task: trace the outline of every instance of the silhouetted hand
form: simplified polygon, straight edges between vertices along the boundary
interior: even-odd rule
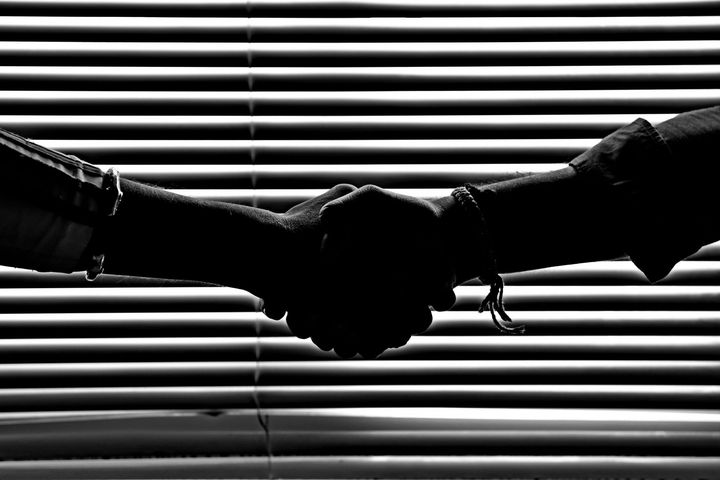
[[[332,279],[334,284],[327,286],[322,310],[302,317],[302,322],[313,327],[299,333],[311,336],[316,344],[324,349],[334,348],[339,355],[346,357],[359,353],[366,357],[374,357],[386,349],[405,345],[412,334],[423,332],[430,324],[432,317],[429,306],[441,311],[449,308],[456,302],[453,290],[456,281],[451,241],[445,214],[454,202],[451,197],[430,201],[394,193],[369,185],[328,203],[321,209],[322,225],[326,232],[322,248],[323,271],[326,279]],[[294,320],[289,317],[288,322],[293,329]],[[308,316],[315,318],[307,322]]]
[[[263,295],[263,311],[268,317],[279,320],[289,311],[306,311],[311,308],[318,308],[317,300],[322,297],[322,288],[319,283],[322,275],[319,269],[320,261],[320,247],[324,232],[321,227],[320,210],[328,202],[339,198],[356,190],[354,186],[340,183],[321,195],[310,199],[293,207],[283,214],[276,215],[280,227],[282,239],[278,244],[277,256],[268,262],[275,270],[271,275],[270,287]],[[303,325],[292,330],[297,335],[306,338],[310,335],[303,335],[311,325]]]

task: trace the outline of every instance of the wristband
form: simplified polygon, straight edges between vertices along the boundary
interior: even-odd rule
[[[480,259],[479,263],[481,270],[478,278],[484,284],[490,286],[490,291],[479,307],[479,313],[489,310],[494,324],[502,333],[515,334],[524,333],[526,328],[522,325],[517,326],[507,325],[513,321],[506,312],[503,303],[504,284],[502,278],[497,271],[496,258],[492,244],[489,237],[487,225],[483,212],[475,198],[470,192],[470,185],[455,188],[452,193],[453,198],[459,203],[467,218],[474,238],[478,239],[482,247],[479,251]]]
[[[115,216],[123,194],[120,188],[120,179],[119,174],[115,168],[109,168],[105,174],[103,181],[103,190],[107,193],[107,197],[104,215],[110,217]],[[93,253],[90,258],[90,265],[86,272],[85,276],[87,281],[94,281],[97,277],[103,273],[105,259],[104,246],[98,247],[101,251],[97,253]]]

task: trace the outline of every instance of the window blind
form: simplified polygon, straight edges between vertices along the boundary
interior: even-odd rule
[[[528,326],[527,336],[502,336],[475,311],[487,288],[473,283],[458,288],[455,309],[437,314],[430,330],[375,360],[340,360],[291,335],[283,323],[270,321],[257,312],[257,299],[242,291],[175,281],[108,276],[87,284],[80,275],[56,275],[0,267],[0,477],[20,478],[720,478],[720,244],[714,244],[679,265],[669,278],[651,287],[627,260],[577,265],[507,275],[506,303],[516,320]],[[488,182],[559,168],[605,135],[640,116],[657,123],[682,111],[720,104],[720,2],[713,0],[476,0],[246,0],[9,0],[0,2],[0,126],[102,166],[115,166],[125,176],[189,195],[282,210],[340,182],[369,183],[418,196],[440,196],[462,182]]]

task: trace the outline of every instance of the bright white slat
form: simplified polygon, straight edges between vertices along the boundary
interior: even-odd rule
[[[645,351],[652,350],[693,352],[699,349],[716,352],[720,358],[720,336],[683,335],[667,336],[641,335],[616,335],[520,336],[509,337],[497,334],[490,336],[445,336],[441,337],[419,336],[410,339],[409,345],[421,348],[432,348],[452,352],[453,348],[473,347],[480,353],[498,352],[511,348],[536,348],[542,350],[570,348],[590,348],[610,350],[638,348]],[[109,352],[123,350],[137,351],[145,349],[152,353],[153,349],[170,348],[178,349],[187,348],[203,348],[211,351],[216,348],[245,348],[256,345],[257,339],[245,337],[135,337],[131,338],[43,338],[21,339],[0,339],[0,347],[13,349],[46,348],[54,351],[88,349],[105,349]],[[314,349],[307,340],[303,340],[292,337],[267,337],[259,340],[265,346],[279,348],[291,348],[302,344]],[[327,358],[335,358],[328,354]],[[393,350],[389,352],[401,352]]]
[[[247,43],[240,37],[237,42],[84,42],[0,41],[0,53],[22,52],[28,55],[40,53],[85,54],[89,53],[168,54],[195,53],[227,53],[246,54],[251,50],[254,56],[262,58],[264,54],[294,53],[305,56],[337,54],[350,58],[358,54],[375,54],[380,56],[408,54],[475,53],[479,55],[533,53],[540,55],[551,53],[636,53],[640,54],[661,53],[678,53],[717,52],[720,48],[720,41],[714,40],[597,41],[577,42],[562,41],[552,42],[402,42],[380,43],[358,42],[299,42]]]
[[[557,139],[447,139],[435,140],[431,139],[397,140],[393,139],[311,140],[158,140],[147,139],[131,140],[110,139],[106,140],[84,139],[73,140],[57,139],[35,139],[36,143],[58,150],[74,150],[91,149],[97,151],[118,151],[126,149],[147,149],[162,150],[173,148],[187,150],[223,150],[234,149],[242,151],[257,149],[324,151],[336,152],[359,150],[378,151],[376,150],[403,151],[440,149],[454,151],[474,150],[479,149],[536,151],[566,149],[581,151],[591,147],[600,140],[595,138]]]
[[[49,322],[61,325],[74,321],[93,322],[100,324],[105,322],[120,324],[141,320],[151,322],[166,323],[196,321],[200,322],[213,321],[225,321],[229,324],[253,321],[263,317],[258,312],[110,312],[90,313],[84,312],[58,313],[42,313],[22,314],[4,313],[0,314],[0,322],[22,321],[31,324],[35,322]]]
[[[528,136],[545,137],[604,135],[640,117],[656,124],[673,117],[672,113],[629,113],[615,114],[494,115],[423,115],[311,116],[303,115],[295,116],[195,115],[0,115],[0,126],[32,138],[51,136],[58,138],[101,138],[111,136],[115,138],[174,138],[187,139],[197,135],[203,138],[250,138],[252,127],[256,139],[319,138],[424,138],[440,137],[449,138],[516,137]]]
[[[583,372],[592,371],[605,373],[635,371],[645,371],[650,375],[657,376],[659,372],[666,371],[687,372],[690,376],[695,369],[714,369],[720,375],[720,361],[658,360],[576,360],[571,363],[561,360],[534,360],[530,362],[523,360],[442,360],[438,361],[416,360],[366,360],[355,362],[331,361],[309,362],[302,365],[296,362],[276,361],[259,367],[264,376],[271,375],[274,370],[296,371],[298,384],[302,383],[303,372],[327,371],[329,375],[349,376],[356,372],[375,374],[380,381],[383,376],[391,372],[395,374],[404,370],[414,374],[455,371],[465,372],[469,375],[490,372],[514,374]],[[255,362],[229,361],[177,361],[173,362],[105,362],[83,363],[40,363],[0,364],[0,372],[3,376],[14,375],[43,375],[66,374],[80,375],[105,373],[110,377],[118,373],[143,375],[223,373],[233,375],[255,368]],[[416,388],[426,388],[417,384]]]
[[[628,90],[545,90],[520,91],[514,90],[472,91],[387,91],[311,92],[272,92],[150,91],[62,91],[33,90],[0,90],[0,104],[12,106],[19,103],[24,109],[17,113],[25,113],[25,108],[30,107],[36,112],[65,113],[77,106],[97,112],[108,113],[117,109],[133,108],[132,113],[147,112],[147,105],[179,109],[183,115],[195,108],[201,109],[198,113],[223,109],[228,112],[246,113],[251,99],[256,113],[267,114],[266,107],[272,114],[292,112],[305,115],[317,108],[332,108],[333,112],[345,115],[370,108],[374,114],[397,113],[396,109],[400,110],[409,109],[416,113],[434,113],[433,108],[463,109],[465,113],[511,108],[534,109],[570,109],[574,111],[593,112],[599,108],[616,110],[660,108],[664,111],[709,107],[720,102],[720,89],[632,89]]]
[[[104,0],[100,1],[96,0],[2,0],[6,3],[18,6],[47,6],[51,5],[72,6],[85,6],[83,7],[98,6],[112,7],[121,6],[139,6],[143,7],[158,6],[178,7],[178,8],[201,5],[214,6],[235,6],[248,4],[249,0]],[[650,1],[655,2],[668,0],[637,0],[641,2],[646,2]],[[618,1],[616,0],[602,0],[605,1]],[[692,0],[696,2],[700,0]]]
[[[105,16],[0,16],[0,30],[4,27],[19,27],[24,28],[28,31],[42,32],[42,28],[62,27],[67,28],[88,28],[94,30],[99,30],[122,27],[131,30],[140,31],[144,30],[149,31],[157,30],[162,31],[163,28],[180,28],[189,32],[200,29],[205,30],[211,29],[246,28],[249,24],[250,18],[236,17],[232,18],[214,17],[175,17]]]
[[[356,76],[360,79],[387,78],[393,77],[410,81],[414,78],[456,79],[469,78],[487,79],[498,78],[522,78],[542,80],[547,77],[558,77],[568,81],[583,77],[610,76],[614,78],[646,76],[681,80],[687,75],[717,75],[720,70],[720,65],[584,65],[562,66],[515,66],[485,67],[467,66],[419,67],[414,66],[398,67],[225,67],[218,66],[206,67],[163,67],[147,66],[138,67],[118,66],[0,66],[0,76],[26,76],[30,79],[60,79],[64,77],[96,79],[118,77],[118,78],[151,80],[155,77],[189,79],[248,77],[251,73],[256,80],[266,78],[323,78],[330,79],[340,76]]]
[[[235,115],[90,115],[0,115],[0,124],[31,125],[39,124],[69,126],[82,125],[133,126],[141,125],[154,126],[177,125],[232,125],[245,126],[249,125],[310,126],[320,129],[329,125],[368,126],[391,126],[402,125],[417,126],[468,125],[486,126],[501,125],[509,127],[520,124],[540,127],[550,125],[564,126],[580,123],[608,127],[628,123],[639,117],[645,118],[652,123],[658,123],[673,117],[675,113],[630,113],[626,114],[585,114],[491,115],[425,115],[311,116],[307,115],[289,116],[278,115],[274,116],[261,115],[253,116]],[[131,166],[138,169],[143,166]]]
[[[504,384],[498,385],[484,384],[482,385],[444,385],[440,391],[436,385],[352,385],[330,386],[325,385],[309,386],[181,386],[159,387],[108,387],[86,388],[21,388],[0,390],[0,401],[4,398],[33,397],[102,397],[107,398],[115,395],[128,397],[136,395],[139,400],[144,396],[158,398],[166,395],[180,399],[185,395],[192,395],[198,398],[220,396],[246,395],[257,388],[257,392],[269,396],[287,394],[290,399],[294,395],[311,394],[335,396],[340,398],[344,395],[359,395],[375,393],[395,394],[400,393],[414,394],[418,393],[471,393],[537,395],[544,393],[553,394],[586,394],[590,397],[611,393],[626,393],[630,395],[646,394],[669,395],[675,393],[679,395],[698,395],[717,396],[720,392],[720,386],[656,385],[618,385],[552,384],[532,385]]]
[[[255,321],[272,322],[259,313],[237,311],[229,312],[103,312],[99,313],[77,312],[33,313],[0,313],[0,323],[17,322],[27,322],[30,327],[34,323],[53,323],[60,325],[76,322],[94,323],[100,326],[104,324],[121,325],[139,321],[156,324],[188,323],[195,322],[199,325],[209,322],[227,322],[229,327],[234,324]],[[693,321],[720,322],[720,311],[664,311],[650,310],[644,311],[628,310],[591,310],[587,311],[567,310],[558,311],[543,310],[541,311],[517,311],[512,314],[518,320],[540,322],[549,318],[570,323],[580,323],[594,321],[603,321],[610,322],[628,320],[635,322],[646,322],[650,325],[655,323]],[[434,321],[438,324],[451,321],[478,322],[478,313],[474,311],[450,311],[446,312],[433,312]]]
[[[317,423],[334,424],[341,428],[344,420],[354,421],[360,427],[363,421],[368,423],[366,428],[373,428],[372,419],[377,419],[374,424],[381,424],[382,420],[439,420],[469,422],[465,425],[481,425],[485,422],[515,422],[519,424],[549,424],[553,422],[580,422],[586,425],[591,424],[602,428],[603,424],[610,428],[618,428],[618,424],[633,425],[660,423],[682,423],[700,428],[720,428],[720,411],[716,410],[644,409],[601,409],[503,408],[467,408],[439,407],[433,408],[411,407],[393,407],[380,410],[375,408],[303,409],[266,409],[265,413],[274,417],[282,424],[284,417],[286,422],[311,413]],[[448,423],[450,428],[458,424]]]
[[[63,299],[73,296],[77,297],[100,298],[182,298],[191,297],[213,299],[232,297],[242,297],[248,294],[242,290],[225,287],[168,287],[160,289],[144,288],[119,288],[83,288],[79,289],[71,288],[38,289],[32,288],[0,289],[0,298],[14,298],[18,299],[29,298]]]
[[[352,18],[282,18],[260,17],[249,18],[237,17],[230,18],[212,17],[142,17],[96,16],[90,17],[62,16],[0,16],[0,27],[23,27],[28,29],[45,27],[88,28],[97,31],[118,27],[136,31],[175,28],[185,29],[189,32],[200,29],[226,29],[230,28],[245,29],[250,25],[254,29],[289,29],[298,28],[369,29],[381,32],[396,30],[460,30],[515,31],[524,29],[529,32],[535,29],[578,30],[585,28],[607,29],[629,27],[664,27],[670,30],[680,27],[720,27],[720,16],[699,16],[555,17],[415,17],[410,25],[406,18],[396,17]]]
[[[71,7],[86,6],[125,7],[163,7],[180,9],[195,6],[218,7],[239,7],[248,5],[280,8],[293,4],[297,7],[309,8],[353,6],[377,7],[412,8],[489,8],[507,7],[521,10],[537,8],[543,9],[563,7],[567,7],[567,2],[560,0],[400,0],[294,0],[290,3],[286,0],[108,0],[101,2],[94,0],[3,0],[8,4],[16,6],[46,6],[55,5]],[[642,7],[647,9],[677,6],[696,7],[717,5],[715,0],[574,0],[571,5],[579,9],[613,7]]]
[[[510,428],[565,430],[571,422],[585,429],[604,430],[650,430],[659,428],[677,431],[688,430],[705,431],[720,428],[720,410],[683,409],[607,409],[512,408],[410,407],[371,408],[342,407],[344,408],[290,409],[263,409],[264,413],[273,417],[283,429],[288,430],[300,426],[295,420],[311,415],[318,425],[327,427],[331,430],[345,429],[351,421],[357,430],[392,429],[401,422],[405,422],[404,429],[413,429],[411,422],[417,422],[415,429],[432,428],[432,421],[446,420],[448,429],[456,430],[464,427],[479,428],[493,428],[504,423]],[[78,420],[129,419],[149,418],[159,416],[191,417],[204,412],[191,409],[148,409],[131,411],[121,410],[92,410],[56,412],[0,412],[0,425],[30,422],[58,422]],[[229,409],[225,413],[230,419],[256,415],[255,409]]]
[[[573,101],[594,100],[605,100],[616,101],[621,99],[669,101],[676,100],[697,100],[707,102],[709,106],[720,98],[720,89],[621,89],[617,90],[524,90],[442,91],[387,91],[311,92],[289,92],[197,91],[76,91],[4,90],[0,91],[0,100],[12,100],[26,98],[37,101],[70,100],[211,100],[258,101],[283,101],[306,100],[331,101],[335,100],[378,101],[388,101],[428,103],[446,100],[467,101],[493,101],[494,103],[535,100],[569,100]]]

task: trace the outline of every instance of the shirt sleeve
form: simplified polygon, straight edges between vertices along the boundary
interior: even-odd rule
[[[112,180],[102,169],[78,159],[37,145],[18,135],[0,129],[0,264],[42,271],[69,272],[85,270],[91,265],[92,253],[87,251],[94,229],[102,217],[109,215],[115,206],[116,196],[109,184]]]
[[[624,251],[650,281],[655,282],[666,276],[678,262],[696,252],[699,248],[720,238],[720,224],[715,208],[718,198],[718,168],[717,155],[719,144],[715,143],[713,154],[704,159],[697,155],[677,155],[654,126],[642,118],[614,132],[592,148],[571,161],[570,165],[587,181],[598,187],[597,202],[601,202],[617,221],[617,237]],[[715,124],[714,130],[720,133],[720,124]],[[692,133],[686,141],[692,143]],[[711,156],[716,161],[708,161]]]

